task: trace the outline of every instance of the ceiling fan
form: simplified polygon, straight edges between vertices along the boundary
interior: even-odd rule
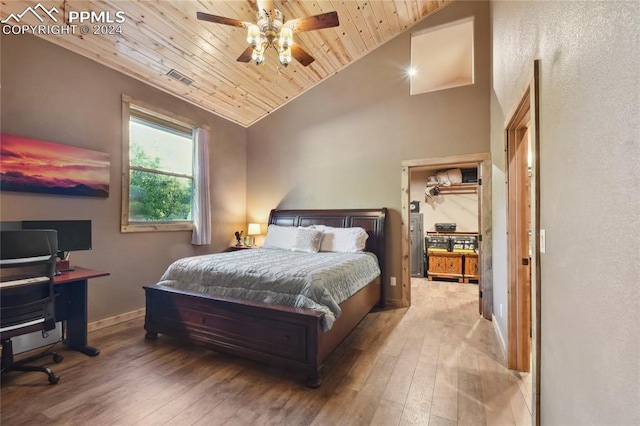
[[[293,41],[293,33],[310,31],[339,26],[338,13],[334,11],[307,17],[285,21],[285,17],[280,10],[274,7],[272,0],[257,0],[258,10],[255,24],[248,22],[201,12],[197,12],[197,18],[204,21],[244,28],[248,31],[247,37],[248,47],[236,60],[240,62],[248,62],[252,61],[259,65],[264,62],[264,54],[269,47],[273,47],[278,52],[280,63],[286,67],[294,58],[304,66],[309,66],[315,59]]]

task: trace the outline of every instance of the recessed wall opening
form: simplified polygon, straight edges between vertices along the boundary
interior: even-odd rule
[[[474,21],[472,17],[414,33],[411,37],[411,84],[410,94],[413,95],[474,84]]]

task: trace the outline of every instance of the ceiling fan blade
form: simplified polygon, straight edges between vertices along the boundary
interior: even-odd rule
[[[294,32],[301,32],[317,30],[326,28],[335,27],[339,25],[338,13],[334,11],[316,15],[287,21],[285,25],[292,28]]]
[[[293,57],[305,67],[312,63],[315,59],[310,55],[306,51],[296,44],[291,45],[291,53]]]
[[[243,62],[247,63],[251,61],[252,59],[253,48],[250,44],[237,59],[238,62]]]
[[[210,22],[238,27],[246,27],[247,24],[243,21],[239,20],[210,14],[201,12],[197,12],[197,19]]]

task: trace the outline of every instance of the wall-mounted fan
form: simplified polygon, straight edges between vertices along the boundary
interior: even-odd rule
[[[293,33],[317,30],[338,26],[339,22],[337,12],[329,12],[317,15],[285,21],[283,13],[273,6],[273,2],[269,0],[257,0],[258,9],[256,23],[252,23],[201,12],[197,12],[197,19],[225,25],[246,28],[248,32],[247,39],[249,45],[245,51],[238,57],[237,61],[242,62],[254,61],[258,65],[264,61],[264,54],[268,48],[272,47],[278,52],[280,63],[286,67],[294,58],[304,66],[309,66],[315,59],[293,41]]]

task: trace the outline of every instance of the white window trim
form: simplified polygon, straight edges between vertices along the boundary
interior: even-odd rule
[[[132,104],[138,109],[147,110],[152,114],[162,116],[162,118],[183,128],[185,123],[194,128],[200,127],[209,130],[207,126],[201,125],[192,120],[172,113],[153,106],[147,103],[133,99],[123,94],[122,99],[122,183],[121,198],[122,202],[121,207],[121,233],[144,232],[173,231],[192,231],[194,228],[194,220],[163,222],[155,221],[151,223],[133,222],[129,222],[129,192],[130,178],[129,137],[130,105]]]

